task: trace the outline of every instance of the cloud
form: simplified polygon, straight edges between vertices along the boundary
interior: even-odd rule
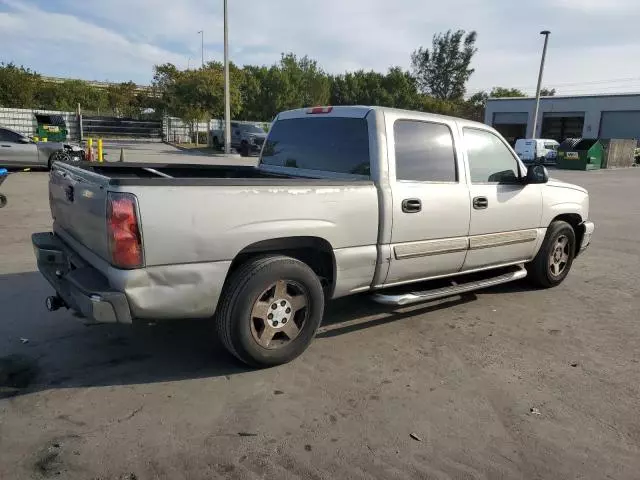
[[[550,0],[551,7],[563,8],[580,12],[584,12],[602,14],[606,15],[611,14],[615,15],[636,13],[640,12],[640,4],[635,0]]]
[[[46,12],[37,8],[21,4],[5,2],[12,10],[0,13],[0,44],[2,44],[2,60],[25,64],[46,75],[54,75],[98,79],[128,80],[137,73],[140,78],[149,77],[154,63],[171,61],[178,62],[182,60],[181,56],[149,43],[132,41],[122,34],[85,21],[75,16],[61,13]],[[139,75],[145,70],[144,77]]]
[[[520,86],[529,93],[534,91],[542,42],[539,31],[546,28],[552,31],[545,85],[580,83],[583,90],[588,82],[637,76],[628,58],[638,58],[640,40],[635,33],[640,3],[636,0],[542,0],[526,7],[511,0],[449,0],[445,2],[432,0],[288,0],[231,0],[230,5],[230,48],[232,61],[241,64],[273,64],[282,52],[292,52],[313,57],[328,71],[334,73],[361,68],[383,71],[394,65],[409,68],[410,52],[421,45],[430,46],[433,34],[451,29],[477,30],[479,51],[474,61],[475,72],[469,84],[470,92],[495,86]],[[169,62],[185,67],[189,58],[195,65],[200,57],[199,29],[205,31],[205,55],[207,59],[222,60],[222,0],[112,0],[99,4],[85,0],[21,0],[0,0],[0,59],[25,64],[45,74],[124,81],[130,79],[142,83],[150,82],[153,64]],[[602,83],[586,88],[596,92],[600,88],[640,89],[639,83]],[[47,45],[47,55],[41,55],[42,45]],[[558,90],[569,92],[569,85]]]

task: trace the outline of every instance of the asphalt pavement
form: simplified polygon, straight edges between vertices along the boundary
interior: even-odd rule
[[[0,213],[0,369],[14,366],[13,388],[0,378],[0,478],[131,479],[268,478],[331,479],[398,478],[637,479],[640,468],[640,251],[640,169],[591,172],[553,172],[555,176],[590,189],[592,218],[597,225],[592,247],[575,263],[566,283],[553,290],[532,290],[523,282],[424,305],[395,309],[371,303],[365,295],[332,303],[316,340],[302,358],[282,367],[256,371],[247,369],[221,350],[207,321],[128,326],[87,326],[66,311],[46,312],[43,299],[54,292],[36,270],[29,238],[32,232],[50,230],[46,172],[13,174],[2,187],[10,202]],[[137,151],[131,157],[152,159],[155,155]]]

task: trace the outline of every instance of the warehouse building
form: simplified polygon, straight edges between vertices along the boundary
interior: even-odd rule
[[[612,94],[608,95],[562,96],[540,98],[537,138],[554,139],[560,142],[568,138],[640,139],[640,94]],[[519,138],[531,138],[533,131],[533,124],[535,105],[535,98],[490,98],[487,103],[485,114],[485,123],[494,127],[512,144]]]

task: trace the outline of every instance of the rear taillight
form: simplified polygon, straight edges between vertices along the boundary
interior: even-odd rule
[[[112,192],[108,194],[107,206],[107,226],[110,252],[113,265],[120,268],[131,269],[143,266],[143,256],[141,236],[137,215],[136,200],[135,196],[125,193],[114,193]]]
[[[317,106],[319,107],[314,107],[307,110],[307,114],[327,114],[332,112],[333,108],[332,106],[325,106],[327,107]]]

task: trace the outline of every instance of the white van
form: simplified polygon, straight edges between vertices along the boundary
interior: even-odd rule
[[[547,163],[555,163],[559,144],[556,140],[548,139],[517,139],[515,146],[515,150],[517,154],[524,163],[538,163],[542,164]]]

